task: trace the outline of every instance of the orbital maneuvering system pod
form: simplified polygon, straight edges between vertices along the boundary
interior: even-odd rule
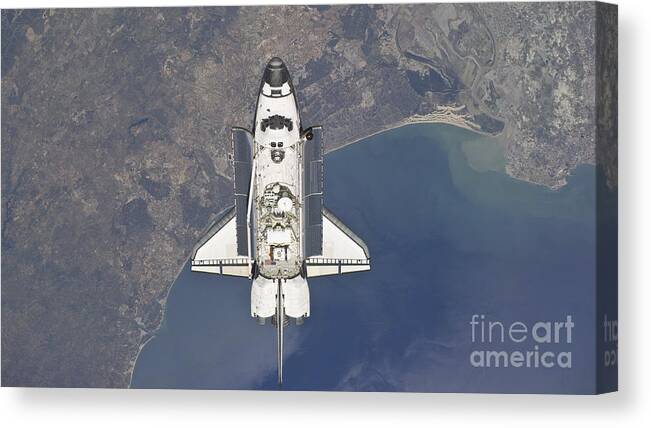
[[[270,321],[277,331],[278,383],[283,383],[283,330],[291,319],[299,326],[310,314],[309,290],[306,278],[370,270],[369,252],[366,244],[323,206],[323,131],[321,125],[305,129],[301,125],[294,89],[286,66],[281,59],[274,57],[267,64],[260,87],[252,132],[242,128],[232,128],[232,157],[234,172],[234,205],[211,228],[193,250],[192,271],[252,278],[251,297],[251,315],[261,326]]]

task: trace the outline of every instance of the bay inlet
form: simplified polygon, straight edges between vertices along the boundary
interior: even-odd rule
[[[592,386],[588,382],[595,370],[592,351],[594,312],[583,300],[595,285],[595,233],[596,169],[591,166],[579,166],[562,189],[554,190],[513,179],[504,173],[504,159],[499,140],[450,125],[419,123],[383,132],[327,154],[325,161],[325,205],[368,243],[373,270],[366,273],[310,279],[311,316],[302,327],[290,326],[286,331],[285,390],[422,391],[514,391],[534,384],[537,392],[588,392]],[[245,389],[277,389],[275,367],[275,336],[272,326],[258,326],[250,316],[250,281],[243,279],[192,273],[186,265],[169,294],[164,322],[154,338],[147,343],[139,356],[132,380],[132,388]],[[467,323],[473,314],[487,314],[498,320],[532,322],[551,314],[560,320],[571,314],[576,325],[573,343],[566,345],[573,354],[573,371],[559,369],[484,370],[472,367],[467,359],[472,347]]]

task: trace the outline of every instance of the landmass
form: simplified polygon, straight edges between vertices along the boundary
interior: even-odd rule
[[[508,175],[558,190],[578,164],[595,164],[595,5],[591,3],[495,3],[478,5],[458,4],[248,7],[16,10],[2,10],[2,386],[128,387],[137,354],[162,322],[167,294],[199,236],[232,201],[229,127],[251,125],[261,72],[268,58],[279,55],[289,65],[306,125],[323,124],[329,151],[377,132],[414,121],[441,121],[499,137],[503,145]]]

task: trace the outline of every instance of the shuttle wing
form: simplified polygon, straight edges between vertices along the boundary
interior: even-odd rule
[[[307,258],[306,263],[306,267],[307,277],[312,277],[356,272],[370,270],[370,258],[368,249],[365,243],[357,236],[336,217],[324,207],[322,211],[322,232],[323,240],[321,254]]]
[[[250,211],[249,196],[251,189],[253,166],[253,136],[249,131],[242,128],[232,128],[232,142],[233,156],[235,205],[225,213],[223,217],[212,226],[195,248],[192,257],[192,270],[202,272],[236,276],[249,277],[251,273],[251,248],[249,244],[251,236],[248,218]]]
[[[198,243],[193,252],[192,259],[192,271],[226,275],[248,277],[250,273],[250,269],[249,258],[238,254],[237,236],[236,229],[236,211],[234,206],[226,212],[224,216],[211,227],[202,240]]]

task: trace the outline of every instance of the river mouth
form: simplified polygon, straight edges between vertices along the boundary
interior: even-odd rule
[[[589,392],[588,380],[593,378],[594,309],[583,303],[595,286],[595,234],[596,168],[580,166],[562,189],[554,191],[507,177],[499,141],[457,127],[440,124],[412,124],[379,134],[327,154],[325,161],[325,205],[370,246],[372,271],[310,280],[312,314],[303,326],[286,328],[285,390],[419,391],[472,391]],[[250,281],[243,279],[192,273],[187,266],[172,286],[161,331],[145,345],[135,366],[132,388],[238,389],[276,389],[274,329],[257,325],[250,317]],[[488,314],[496,319],[531,321],[551,316],[563,319],[569,312],[578,326],[570,348],[574,354],[574,371],[560,369],[482,372],[480,377],[467,361],[471,343],[468,327],[472,314]]]

